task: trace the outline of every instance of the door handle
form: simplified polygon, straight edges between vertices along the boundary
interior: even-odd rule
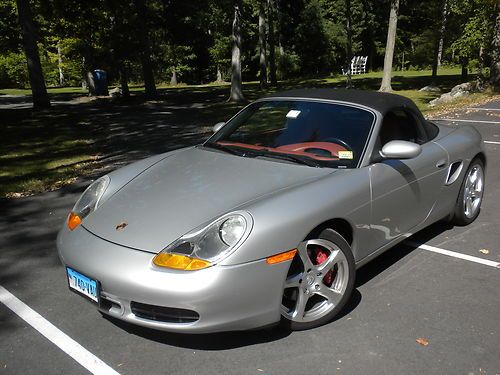
[[[447,164],[446,160],[442,159],[440,160],[436,163],[436,167],[438,168],[442,168],[446,166]]]

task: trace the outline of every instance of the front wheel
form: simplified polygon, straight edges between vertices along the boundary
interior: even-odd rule
[[[291,265],[285,281],[281,307],[282,325],[292,330],[304,330],[320,326],[329,322],[338,314],[348,300],[353,291],[355,279],[355,262],[349,245],[341,235],[331,229],[326,229],[316,238],[303,241],[298,248],[298,252]]]

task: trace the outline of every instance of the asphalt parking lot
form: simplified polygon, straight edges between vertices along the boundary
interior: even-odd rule
[[[63,268],[56,254],[55,236],[86,181],[47,194],[2,202],[0,208],[0,374],[88,374],[90,369],[96,373],[143,374],[384,374],[500,374],[500,210],[500,100],[464,111],[443,120],[456,126],[473,125],[481,132],[486,143],[487,157],[486,189],[481,214],[474,223],[466,227],[453,227],[438,223],[412,237],[409,242],[397,246],[359,270],[355,292],[349,304],[334,322],[314,330],[290,333],[275,329],[247,332],[200,335],[179,335],[138,328],[103,317],[84,299],[68,291]],[[36,329],[19,316],[35,323]]]

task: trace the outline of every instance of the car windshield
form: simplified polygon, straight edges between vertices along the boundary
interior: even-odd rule
[[[299,100],[266,100],[251,104],[236,116],[204,144],[207,147],[217,148],[240,156],[253,157],[261,156],[279,159],[314,166],[341,168],[354,168],[358,165],[375,119],[375,115],[367,110],[347,105]]]

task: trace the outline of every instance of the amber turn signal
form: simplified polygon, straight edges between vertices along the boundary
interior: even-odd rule
[[[183,255],[173,254],[159,253],[154,257],[153,262],[156,266],[189,271],[194,270],[202,269],[211,266],[210,262],[203,260]]]
[[[293,259],[297,251],[297,249],[293,249],[286,252],[285,252],[266,258],[266,262],[269,264],[274,264],[284,262]]]
[[[70,230],[73,230],[81,224],[81,219],[78,215],[73,212],[71,212],[68,217],[67,221],[67,225]]]

